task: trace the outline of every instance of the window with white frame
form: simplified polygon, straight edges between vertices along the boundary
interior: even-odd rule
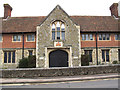
[[[102,50],[102,58],[103,62],[109,62],[109,50]]]
[[[0,34],[0,42],[2,42],[2,34]]]
[[[4,51],[4,63],[15,63],[15,51]]]
[[[63,22],[59,21],[54,21],[56,22],[52,23],[52,40],[65,40],[65,24]]]
[[[27,41],[35,41],[35,35],[34,34],[31,34],[27,35]]]
[[[120,34],[115,34],[115,40],[120,40]]]
[[[84,41],[93,40],[93,34],[82,34],[82,40]]]
[[[99,40],[110,40],[110,34],[99,34]]]
[[[21,35],[13,35],[13,41],[21,41]]]

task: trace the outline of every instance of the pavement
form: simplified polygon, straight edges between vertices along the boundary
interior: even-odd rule
[[[0,78],[0,84],[20,84],[23,83],[21,84],[26,83],[43,83],[58,82],[62,82],[75,81],[79,81],[90,80],[103,79],[116,78],[120,78],[120,74],[119,76],[118,73],[113,73],[111,74],[103,74],[91,75],[87,75],[73,76],[66,76],[52,77],[46,77],[32,78]]]

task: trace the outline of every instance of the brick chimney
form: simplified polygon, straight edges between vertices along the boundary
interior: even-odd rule
[[[4,19],[8,18],[6,17],[11,17],[11,15],[12,7],[8,4],[4,4]]]
[[[113,16],[114,15],[117,19],[118,17],[118,3],[114,3],[110,6],[111,16]]]

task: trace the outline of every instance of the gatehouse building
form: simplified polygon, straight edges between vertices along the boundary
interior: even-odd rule
[[[70,16],[58,5],[47,15],[49,16],[26,17],[11,17],[11,15],[12,7],[8,4],[4,4],[4,17],[2,17],[2,31],[0,37],[0,45],[1,43],[2,47],[0,50],[0,67],[3,68],[15,68],[19,65],[19,61],[24,55],[24,57],[28,57],[30,55],[36,55],[36,67],[39,68],[61,67],[74,67],[81,66],[81,55],[87,54],[90,56],[90,60],[89,64],[91,65],[104,64],[112,64],[113,61],[120,61],[120,29],[119,14],[120,16],[119,9],[119,3],[114,3],[110,6],[111,16]]]

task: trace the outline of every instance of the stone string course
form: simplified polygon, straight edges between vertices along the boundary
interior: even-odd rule
[[[46,77],[50,77],[63,76],[67,76],[82,75],[90,75],[101,74],[112,73],[116,73],[120,72],[120,64],[115,64],[117,65],[111,65],[107,66],[109,65],[94,66],[85,66],[81,67],[67,68],[51,68],[47,69],[35,68],[29,68],[13,69],[0,69],[0,73],[2,70],[2,75],[0,75],[1,78],[33,78]]]

